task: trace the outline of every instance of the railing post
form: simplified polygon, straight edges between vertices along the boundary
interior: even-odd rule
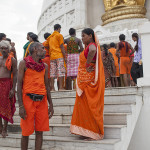
[[[142,49],[142,53],[143,69],[143,73],[144,77],[139,79],[138,80],[138,86],[150,86],[150,22],[148,22],[144,23],[140,28],[139,26],[139,33],[141,37]]]

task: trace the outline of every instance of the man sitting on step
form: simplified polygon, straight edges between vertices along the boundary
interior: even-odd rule
[[[19,66],[17,91],[19,104],[19,114],[21,118],[21,123],[20,123],[22,131],[21,148],[21,150],[27,150],[28,148],[28,143],[29,135],[33,134],[34,130],[36,135],[35,142],[35,150],[41,150],[42,146],[43,136],[43,131],[49,131],[49,120],[53,115],[54,111],[53,110],[53,105],[50,94],[50,88],[48,82],[48,66],[41,61],[45,56],[45,51],[44,47],[41,43],[35,42],[30,45],[29,50],[30,55],[20,62]],[[49,108],[48,110],[48,106],[47,99],[49,103]]]

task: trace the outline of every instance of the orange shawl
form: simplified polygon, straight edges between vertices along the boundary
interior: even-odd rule
[[[80,62],[78,71],[77,82],[77,87],[76,100],[72,117],[71,125],[70,129],[71,133],[84,136],[87,137],[97,140],[103,139],[104,135],[103,117],[104,103],[105,80],[103,64],[101,57],[101,53],[100,46],[95,36],[95,42],[97,46],[97,53],[96,64],[94,64],[95,68],[95,70],[94,71],[90,73],[86,71],[86,62],[87,60],[84,55],[84,50],[80,55]]]
[[[14,56],[9,55],[5,63],[6,68],[10,71],[11,71],[12,63],[12,57]]]

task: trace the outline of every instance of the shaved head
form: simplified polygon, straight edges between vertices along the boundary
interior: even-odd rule
[[[32,55],[35,49],[36,48],[37,48],[42,45],[42,44],[38,42],[35,42],[31,44],[29,48],[29,53]]]
[[[37,57],[41,59],[45,58],[45,56],[46,52],[44,47],[43,44],[42,44],[38,42],[35,42],[31,44],[29,48],[29,51],[30,55],[34,56],[33,55],[35,56],[33,57]]]

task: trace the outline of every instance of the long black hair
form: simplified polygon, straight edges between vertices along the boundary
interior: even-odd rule
[[[138,51],[138,47],[139,35],[137,33],[133,33],[132,35],[132,39],[134,36],[137,40],[137,42],[135,48],[134,48],[137,53]]]
[[[35,34],[31,34],[30,36],[34,42],[40,42],[38,40],[38,36]]]
[[[82,33],[84,33],[88,35],[92,35],[92,38],[95,43],[95,39],[94,32],[91,28],[87,28],[83,30],[82,29]]]
[[[102,46],[104,49],[106,57],[108,54],[108,45],[107,44],[103,44]]]
[[[29,36],[35,33],[31,32],[28,32],[27,35],[29,35]]]

